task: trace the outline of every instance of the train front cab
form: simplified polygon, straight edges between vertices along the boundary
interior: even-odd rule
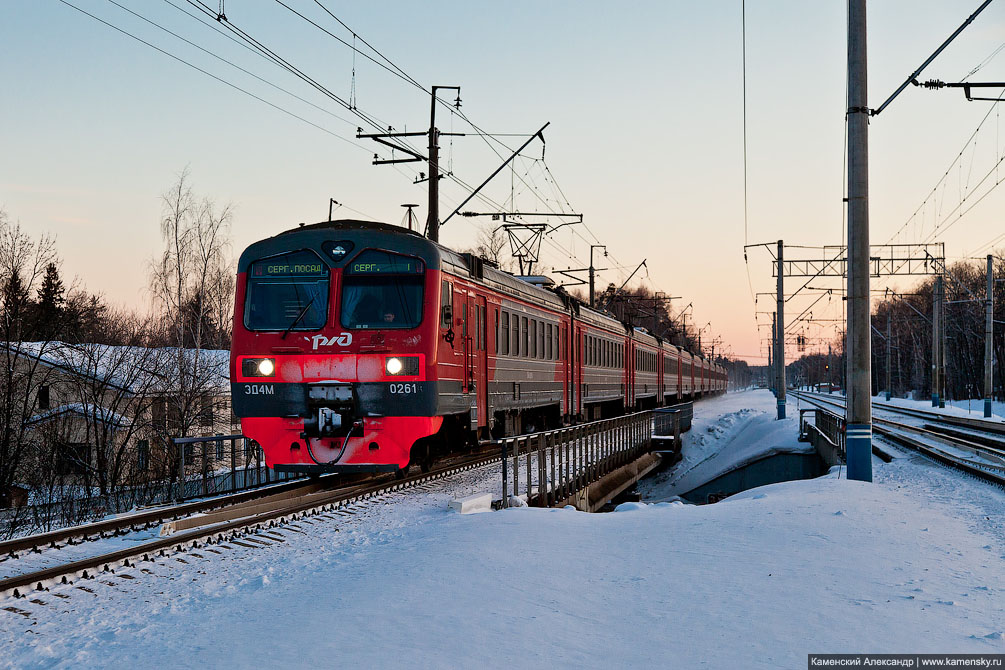
[[[309,472],[395,471],[408,465],[413,445],[437,433],[444,420],[438,410],[436,359],[440,317],[439,256],[436,246],[399,228],[361,222],[331,222],[295,229],[250,246],[239,261],[231,366],[233,408],[245,436],[261,444],[268,465],[280,471]]]

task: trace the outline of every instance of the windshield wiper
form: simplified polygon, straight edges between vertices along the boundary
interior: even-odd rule
[[[284,332],[280,339],[284,340],[289,333],[300,321],[304,316],[313,303],[314,298],[312,297],[297,316],[290,324]]]

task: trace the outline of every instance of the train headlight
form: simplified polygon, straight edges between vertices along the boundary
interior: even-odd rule
[[[272,377],[275,373],[275,366],[274,359],[270,358],[247,358],[242,361],[242,375],[246,377]]]
[[[419,373],[419,357],[415,356],[398,356],[394,357],[387,357],[385,360],[385,370],[388,376],[417,376]]]

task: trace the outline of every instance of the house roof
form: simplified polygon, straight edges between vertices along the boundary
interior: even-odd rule
[[[24,356],[38,361],[49,367],[56,368],[129,393],[169,393],[177,388],[180,368],[184,369],[186,375],[194,375],[207,392],[226,393],[229,389],[229,350],[200,350],[196,361],[197,352],[191,349],[115,346],[89,343],[73,344],[58,342],[12,342],[5,345],[14,356]]]
[[[128,418],[104,407],[87,403],[69,403],[38,414],[30,418],[27,423],[31,425],[46,423],[67,415],[75,415],[90,419],[94,419],[98,422],[106,424],[114,428],[123,428],[128,426],[130,422]]]

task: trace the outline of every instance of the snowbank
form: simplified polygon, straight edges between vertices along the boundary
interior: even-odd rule
[[[798,404],[790,398],[786,420],[777,421],[776,400],[769,390],[755,390],[731,394],[703,401],[695,405],[695,418],[691,431],[682,436],[682,460],[674,467],[640,483],[638,488],[644,499],[652,501],[667,500],[686,493],[722,475],[768,456],[780,453],[813,453],[813,446],[798,441]]]
[[[907,455],[888,464],[875,461],[877,484],[850,482],[837,476],[765,486],[708,506],[629,503],[611,515],[525,508],[464,516],[446,509],[450,500],[490,489],[498,483],[498,470],[473,471],[432,491],[395,494],[333,519],[316,518],[280,531],[285,542],[257,548],[232,545],[216,554],[201,550],[149,565],[131,581],[109,576],[86,582],[92,593],[65,587],[66,600],[42,593],[37,600],[7,601],[0,610],[0,666],[23,668],[60,667],[384,667],[711,667],[777,668],[803,667],[808,653],[865,652],[1004,652],[1005,492]],[[760,416],[757,410],[730,426],[702,417],[728,434]]]

